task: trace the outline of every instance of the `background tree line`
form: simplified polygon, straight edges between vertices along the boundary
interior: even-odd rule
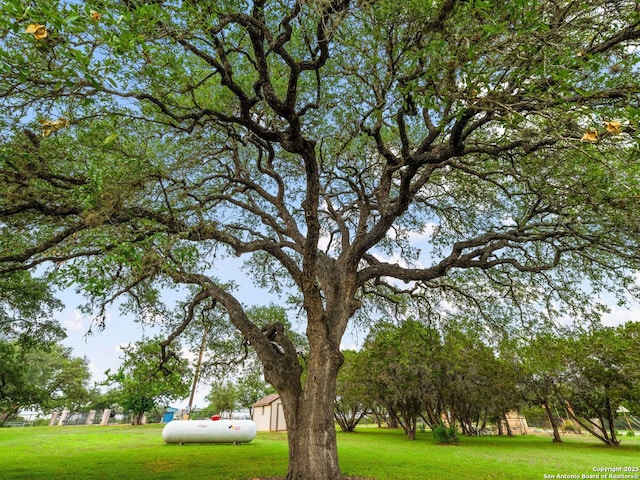
[[[372,415],[392,426],[401,426],[410,439],[414,439],[419,419],[433,429],[442,423],[458,425],[464,434],[473,435],[481,433],[490,425],[497,425],[500,434],[509,433],[505,416],[510,411],[529,406],[543,407],[554,432],[554,441],[561,441],[559,412],[608,445],[617,446],[620,442],[614,424],[620,405],[637,412],[640,406],[640,324],[632,322],[616,327],[592,327],[588,329],[560,329],[554,332],[540,332],[527,339],[516,340],[512,337],[492,345],[486,331],[467,324],[450,325],[441,329],[416,320],[407,320],[399,324],[385,323],[375,326],[367,337],[362,350],[346,352],[344,365],[338,379],[338,392],[335,404],[335,418],[343,431],[352,431],[364,415]]]

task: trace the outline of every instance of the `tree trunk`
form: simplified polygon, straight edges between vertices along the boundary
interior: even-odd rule
[[[480,427],[479,428],[479,433],[481,433],[485,431],[487,424],[488,416],[486,412],[485,412],[483,416],[482,423]]]
[[[607,415],[607,422],[609,427],[610,437],[610,445],[615,446],[619,446],[620,442],[617,438],[614,421],[615,421],[615,414],[613,409],[609,398],[606,399]],[[604,427],[604,422],[602,427]]]
[[[343,432],[353,432],[357,425],[362,419],[366,415],[366,411],[362,405],[356,403],[347,406],[337,405],[334,406],[334,418]]]
[[[554,416],[549,404],[548,401],[544,400],[543,404],[546,413],[553,430],[553,443],[561,443],[563,442],[560,434],[557,420]]]
[[[399,428],[400,424],[399,418],[395,410],[392,406],[388,406],[387,409],[387,427],[391,429],[395,429]]]
[[[145,412],[133,412],[132,414],[131,421],[131,425],[135,426],[140,425],[142,425],[142,421]]]
[[[436,412],[438,411],[429,405],[426,407],[426,411],[427,417],[423,415],[422,417],[426,424],[427,423],[430,428],[433,428],[437,426],[441,423],[441,418],[439,418]]]
[[[604,426],[604,424],[601,426],[587,419],[584,421],[576,415],[569,401],[565,400],[565,403],[567,412],[572,419],[587,431],[595,437],[607,445],[612,446],[619,446],[619,441],[616,439],[610,439]]]
[[[7,412],[0,412],[0,426],[2,426],[7,420],[11,415],[11,412],[5,411]]]
[[[333,410],[336,388],[337,372],[343,360],[342,353],[325,345],[318,354],[310,354],[307,376],[304,390],[300,392],[284,390],[280,392],[287,425],[289,449],[289,462],[287,480],[339,480],[343,478],[339,468],[336,439],[336,431],[333,414]]]
[[[2,412],[0,412],[0,425],[2,425],[9,419],[18,413],[20,409],[20,405],[12,405],[6,410]]]
[[[330,425],[319,414],[325,409],[308,405],[299,408],[296,417],[296,427],[290,429],[288,423],[289,460],[287,480],[338,480],[343,478],[339,467],[336,440],[336,433],[331,416],[329,416]]]
[[[403,429],[409,440],[416,440],[417,422],[417,418],[410,414],[406,413],[399,416],[400,424]]]

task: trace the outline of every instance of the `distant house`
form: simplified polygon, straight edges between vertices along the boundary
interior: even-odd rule
[[[276,393],[274,393],[265,397],[257,402],[253,404],[253,420],[255,423],[258,431],[286,431],[286,423],[283,411],[281,397]]]

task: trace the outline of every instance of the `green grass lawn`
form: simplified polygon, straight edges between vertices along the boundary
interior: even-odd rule
[[[252,443],[239,445],[215,444],[165,444],[161,437],[162,424],[141,427],[119,426],[14,427],[0,429],[0,480],[51,480],[56,479],[119,480],[126,479],[245,480],[257,477],[277,476],[286,474],[287,447],[286,434],[260,433]],[[399,431],[362,428],[353,434],[338,433],[340,461],[344,473],[383,480],[466,479],[526,479],[567,478],[558,475],[595,475],[594,468],[617,467],[636,469],[640,466],[640,437],[624,438],[621,448],[609,448],[588,437],[566,437],[564,444],[552,444],[550,437],[531,436],[510,438],[493,437],[463,438],[457,446],[443,446],[434,444],[430,433],[419,434],[417,441],[411,442]],[[640,479],[640,471],[627,473]],[[600,479],[613,477],[601,473]]]

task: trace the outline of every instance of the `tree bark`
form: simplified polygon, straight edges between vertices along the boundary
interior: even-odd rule
[[[397,414],[395,410],[392,406],[388,406],[387,409],[387,417],[386,424],[387,422],[387,427],[391,429],[398,429],[401,423]]]
[[[400,424],[403,429],[409,440],[416,440],[417,421],[416,417],[410,413],[406,412],[402,412],[398,417]]]
[[[619,446],[619,441],[614,436],[614,439],[609,438],[604,424],[598,425],[588,419],[584,421],[579,418],[575,413],[570,403],[566,399],[565,402],[567,412],[572,419],[587,431],[594,436],[607,445],[612,446]]]
[[[614,421],[615,421],[615,415],[609,398],[606,399],[607,415],[607,422],[609,427],[610,437],[610,445],[615,446],[619,446],[620,442],[617,438]],[[603,422],[603,428],[606,429],[606,428]]]
[[[543,403],[544,408],[548,418],[553,430],[553,443],[562,443],[563,441],[560,434],[557,420],[554,416],[549,404],[546,400]]]
[[[339,480],[343,478],[338,461],[335,425],[333,415],[333,405],[335,397],[337,372],[343,360],[342,354],[338,351],[326,346],[317,354],[310,354],[305,389],[298,393],[285,390],[280,392],[287,425],[289,449],[289,465],[286,480]]]
[[[131,425],[135,426],[140,425],[142,425],[142,420],[145,412],[133,412],[132,414],[131,421]]]
[[[335,427],[314,423],[314,421],[325,422],[316,415],[310,415],[322,411],[325,407],[316,407],[306,406],[300,408],[296,416],[296,420],[299,425],[289,431],[289,466],[286,480],[329,480],[334,479],[338,480],[343,478],[339,467],[337,451]]]
[[[17,414],[20,409],[20,405],[13,405],[10,407],[1,413],[0,411],[0,425],[3,425],[8,419]]]
[[[0,426],[4,424],[11,415],[11,412],[5,411],[7,412],[0,412]]]

